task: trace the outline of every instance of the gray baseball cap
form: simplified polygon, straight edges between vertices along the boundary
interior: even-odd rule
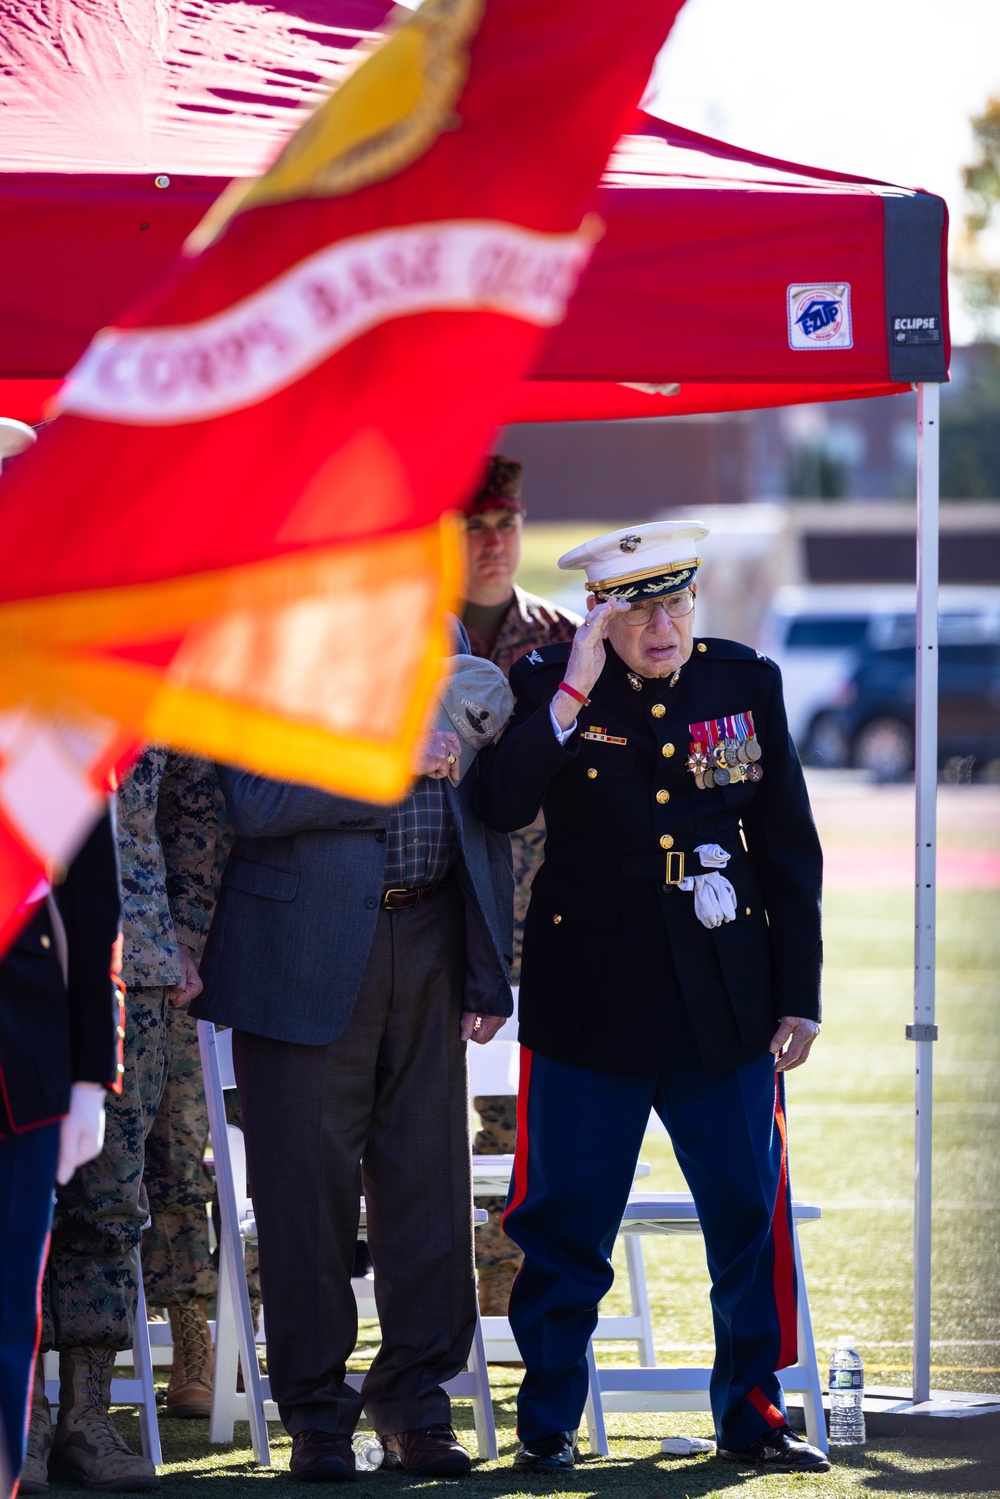
[[[434,725],[436,729],[457,733],[462,747],[459,768],[459,780],[463,777],[479,750],[493,741],[509,719],[513,710],[514,696],[501,669],[483,658],[462,654],[445,659],[443,666],[447,673],[436,688],[438,710]]]

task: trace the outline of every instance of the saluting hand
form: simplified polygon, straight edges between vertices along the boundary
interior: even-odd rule
[[[611,599],[594,605],[575,634],[569,660],[564,676],[564,681],[585,696],[589,696],[604,667],[606,656],[605,640],[611,620],[629,609],[628,601]],[[556,720],[562,730],[571,727],[580,710],[580,704],[566,693],[557,692],[552,705]]]

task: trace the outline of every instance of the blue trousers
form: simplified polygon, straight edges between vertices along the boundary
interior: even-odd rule
[[[52,1220],[60,1128],[59,1121],[16,1134],[10,1133],[0,1139],[0,1416],[12,1477],[18,1474],[24,1459],[31,1383],[40,1327],[40,1282]]]
[[[515,1168],[503,1227],[525,1255],[513,1287],[508,1316],[526,1368],[518,1399],[518,1431],[522,1441],[579,1427],[587,1394],[586,1350],[597,1321],[598,1306],[614,1281],[610,1257],[627,1200],[651,1106],[662,1119],[695,1202],[706,1245],[716,1343],[710,1398],[720,1446],[743,1451],[762,1433],[785,1424],[785,1405],[776,1370],[796,1362],[796,1292],[782,1082],[769,1053],[722,1076],[706,1077],[692,1045],[681,1046],[669,1072],[629,1078],[581,1069],[522,1050]]]

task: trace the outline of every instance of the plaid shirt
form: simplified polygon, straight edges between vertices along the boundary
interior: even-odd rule
[[[445,796],[444,781],[421,777],[408,795],[393,810],[389,827],[385,881],[385,889],[406,889],[434,884],[444,879],[448,873],[457,850],[457,842],[452,817]]]

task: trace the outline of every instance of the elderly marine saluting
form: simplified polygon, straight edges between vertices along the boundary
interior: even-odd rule
[[[510,727],[482,768],[477,807],[486,822],[503,831],[523,827],[543,809],[549,836],[526,920],[519,1009],[522,1056],[517,1159],[504,1228],[526,1255],[511,1297],[510,1318],[526,1368],[518,1402],[519,1470],[545,1472],[573,1466],[573,1438],[587,1395],[586,1347],[612,1276],[610,1257],[651,1107],[661,1116],[696,1202],[712,1277],[717,1356],[710,1390],[721,1455],[784,1469],[825,1470],[828,1459],[789,1431],[777,1370],[795,1362],[796,1312],[782,1072],[804,1062],[819,1029],[821,852],[799,763],[788,733],[778,668],[743,644],[694,636],[698,544],[709,533],[698,524],[663,522],[604,535],[559,559],[561,568],[586,568],[590,612],[571,643],[532,651],[510,672],[517,703]]]

